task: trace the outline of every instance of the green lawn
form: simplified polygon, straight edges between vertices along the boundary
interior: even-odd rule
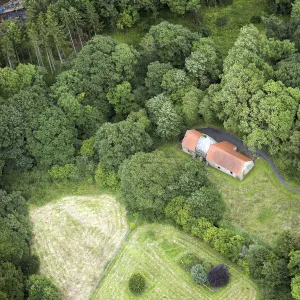
[[[143,225],[134,230],[120,252],[115,262],[109,270],[100,286],[95,293],[93,299],[105,300],[118,299],[192,299],[228,299],[232,300],[247,299],[247,300],[258,299],[258,290],[253,282],[232,264],[225,262],[223,258],[199,240],[177,229],[170,225],[154,223]],[[189,274],[182,269],[177,263],[185,253],[195,253],[198,257],[208,261],[215,265],[217,264],[224,263],[228,265],[232,276],[229,285],[213,293],[201,285],[194,283]],[[128,289],[128,281],[130,277],[134,272],[140,272],[145,276],[147,288],[143,294],[139,297],[134,296]]]
[[[299,234],[300,222],[300,196],[286,189],[280,184],[269,165],[263,159],[259,158],[255,163],[255,167],[243,181],[239,181],[215,169],[208,167],[209,178],[222,193],[227,204],[228,208],[226,218],[249,233],[257,235],[267,241],[272,240],[273,234],[283,229],[289,229],[294,233]]]

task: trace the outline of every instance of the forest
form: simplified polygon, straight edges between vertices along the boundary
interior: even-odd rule
[[[33,226],[30,217],[30,198],[43,198],[46,191],[62,184],[75,186],[83,181],[115,196],[125,206],[128,216],[137,215],[146,222],[168,222],[204,242],[226,259],[238,266],[258,285],[261,299],[300,299],[300,236],[283,227],[271,244],[225,221],[226,212],[229,208],[222,193],[208,177],[206,168],[202,162],[168,150],[165,146],[179,143],[186,130],[204,125],[222,128],[238,137],[253,150],[264,149],[273,159],[277,168],[287,181],[294,186],[299,186],[300,174],[300,0],[267,0],[261,4],[263,9],[259,15],[247,12],[248,18],[234,23],[222,12],[242,6],[246,0],[88,0],[81,1],[55,0],[25,0],[26,14],[25,21],[7,20],[0,24],[0,299],[60,299],[64,298],[54,279],[40,272],[40,257],[32,250]],[[204,26],[206,12],[214,8],[213,26]],[[230,25],[229,36],[215,36]]]

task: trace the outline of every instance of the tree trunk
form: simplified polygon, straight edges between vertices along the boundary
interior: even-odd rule
[[[45,49],[49,64],[52,75],[54,72],[53,71],[52,64],[48,51],[46,46],[45,45]]]
[[[70,38],[72,45],[73,51],[74,49],[75,54],[77,54],[76,50],[72,36],[69,26],[67,25],[68,30]]]
[[[7,58],[9,63],[10,69],[13,69],[13,66],[9,55],[8,54],[7,52]]]
[[[57,45],[56,46],[57,51],[60,61],[61,65],[63,61],[61,54],[60,53],[60,51]]]

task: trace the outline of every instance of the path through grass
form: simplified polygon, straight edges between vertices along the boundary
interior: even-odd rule
[[[145,291],[138,299],[184,299],[207,299],[240,300],[244,299],[251,300],[257,299],[258,292],[253,282],[231,264],[228,263],[232,277],[229,285],[213,293],[202,286],[194,283],[189,274],[184,271],[178,264],[179,259],[186,253],[191,252],[204,259],[214,264],[224,263],[224,260],[219,255],[206,245],[199,240],[177,229],[170,225],[153,223],[140,226],[132,233],[117,257],[115,262],[106,275],[102,283],[94,295],[93,300],[130,299],[137,299],[128,289],[128,281],[131,275],[135,272],[140,272],[145,276],[147,287]]]
[[[34,226],[33,230],[34,238],[33,248],[37,253],[41,260],[41,273],[53,277],[55,281],[62,291],[65,299],[87,300],[89,296],[104,268],[118,247],[128,228],[125,216],[125,211],[113,197],[106,195],[100,196],[82,196],[66,197],[62,199],[38,208],[32,209],[31,215]]]

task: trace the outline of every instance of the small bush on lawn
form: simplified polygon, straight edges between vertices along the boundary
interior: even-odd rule
[[[228,267],[222,264],[220,265],[218,265],[212,268],[208,274],[208,280],[211,286],[214,287],[222,287],[228,284],[230,278],[230,274],[228,270]]]
[[[221,17],[218,17],[216,20],[216,25],[217,27],[221,27],[225,26],[228,22],[228,18],[225,16]]]
[[[207,277],[207,272],[206,272],[204,267],[200,264],[196,265],[191,268],[191,276],[194,281],[199,284],[206,284],[208,280]]]
[[[131,292],[137,295],[142,293],[144,291],[145,287],[145,280],[143,276],[139,273],[136,273],[132,275],[129,280],[129,288]]]

